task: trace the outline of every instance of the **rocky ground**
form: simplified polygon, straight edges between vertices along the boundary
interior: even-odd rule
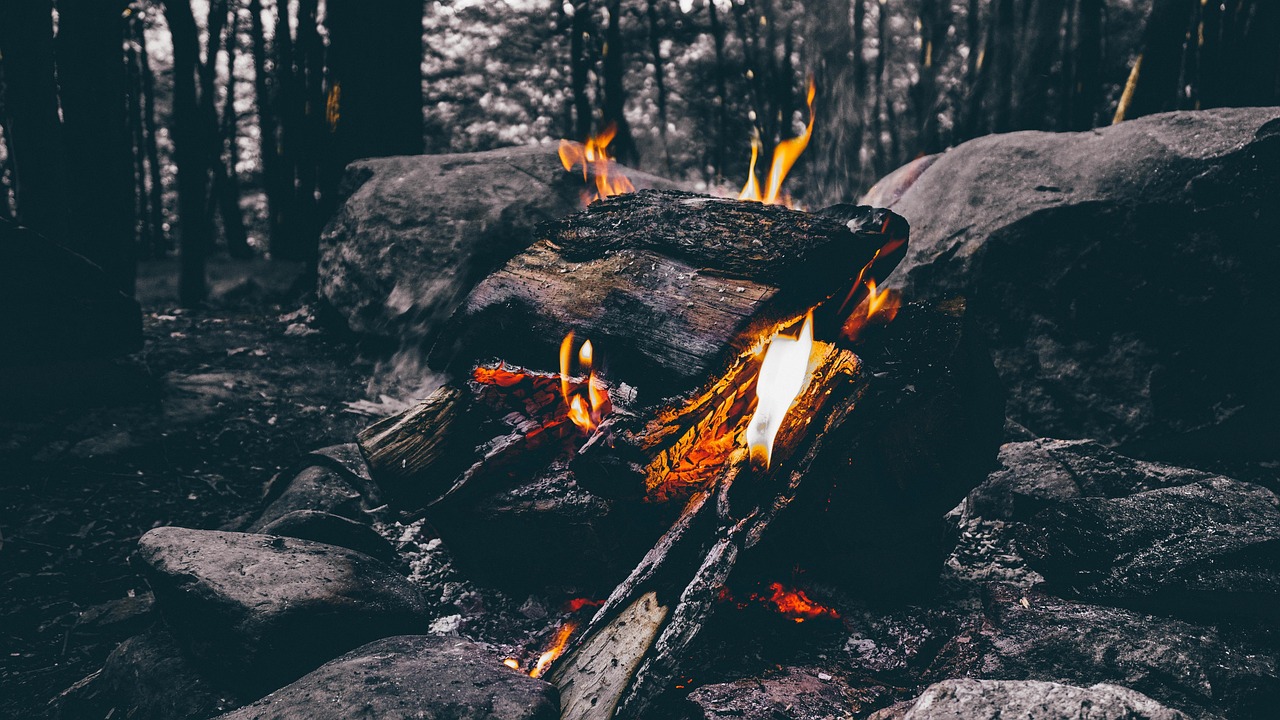
[[[368,419],[345,411],[344,402],[363,400],[377,360],[353,344],[313,330],[308,307],[291,288],[300,267],[219,263],[212,269],[216,300],[208,309],[188,312],[176,309],[172,261],[142,267],[139,295],[144,304],[145,350],[103,367],[69,367],[55,386],[21,388],[21,402],[0,407],[0,597],[0,717],[36,717],[53,695],[98,667],[116,644],[146,627],[151,590],[128,563],[142,533],[159,525],[215,528],[256,506],[267,479],[315,445],[349,439]]]
[[[964,293],[1010,396],[1006,441],[946,521],[948,548],[936,587],[897,602],[813,583],[806,589],[830,611],[800,623],[756,604],[723,597],[686,667],[697,669],[670,689],[654,720],[1027,717],[1078,718],[1268,718],[1280,701],[1280,503],[1274,446],[1276,383],[1259,330],[1275,317],[1275,205],[1265,200],[1280,168],[1280,127],[1273,109],[1164,114],[1088,134],[1023,133],[974,141],[883,181],[870,199],[905,214],[913,224],[911,251],[896,278],[914,299]],[[557,588],[505,594],[459,570],[446,543],[426,523],[398,516],[352,440],[369,419],[347,412],[397,409],[368,384],[387,367],[371,352],[317,329],[310,308],[268,281],[232,277],[216,310],[178,314],[162,301],[146,303],[147,351],[78,386],[89,402],[44,402],[29,388],[27,408],[5,413],[2,575],[6,596],[3,712],[24,716],[167,718],[455,717],[533,720],[558,717],[557,692],[528,671],[560,630],[589,616],[600,595]],[[518,162],[555,170],[550,158],[500,152],[471,158],[400,160],[360,165],[356,193],[327,233],[320,282],[337,318],[367,331],[409,328],[420,341],[466,292],[468,278],[396,261],[388,245],[441,250],[460,264],[497,262],[487,241],[554,211],[502,196],[496,209],[436,201],[442,185],[397,182],[417,171],[479,173]],[[555,551],[530,538],[509,560]]]

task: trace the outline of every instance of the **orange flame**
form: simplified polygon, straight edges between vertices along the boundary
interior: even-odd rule
[[[520,663],[518,659],[511,657],[503,659],[502,664],[514,670],[520,670]]]
[[[542,676],[556,659],[562,654],[576,628],[576,624],[567,622],[559,628],[548,649],[541,654],[534,668],[530,671],[529,676],[536,678]]]
[[[582,345],[578,354],[579,367],[587,376],[586,386],[575,391],[570,384],[573,332],[565,336],[560,348],[560,380],[562,396],[569,409],[568,416],[573,423],[586,432],[594,431],[603,419],[613,409],[607,388],[596,375],[593,368],[593,347],[589,340]]]
[[[859,283],[866,287],[867,294],[848,317],[842,326],[841,333],[850,341],[856,340],[865,329],[873,325],[886,325],[894,320],[902,304],[901,292],[896,289],[879,289],[874,278],[861,279],[867,268],[859,275]]]
[[[792,207],[790,197],[781,192],[783,182],[796,161],[806,149],[814,130],[814,102],[816,94],[816,87],[812,77],[808,80],[807,99],[809,118],[805,131],[799,136],[781,141],[774,149],[767,185],[763,196],[755,172],[755,168],[758,157],[758,142],[753,138],[752,149],[751,166],[748,179],[739,196],[738,200],[756,201],[768,204],[780,204]]]
[[[769,585],[770,595],[752,594],[751,598],[770,605],[779,612],[799,623],[820,617],[829,617],[835,619],[840,617],[838,612],[813,600],[801,589],[788,589],[778,582],[774,582]]]
[[[757,382],[757,407],[746,429],[745,437],[752,460],[768,467],[772,452],[774,440],[791,405],[803,390],[808,374],[809,361],[813,346],[813,315],[811,310],[796,335],[787,335],[779,331],[771,339],[762,362]]]
[[[617,172],[617,166],[613,162],[607,151],[607,147],[616,135],[616,126],[612,123],[599,134],[589,137],[585,143],[577,142],[561,139],[558,152],[564,169],[571,172],[576,165],[581,165],[584,182],[590,182],[594,179],[596,192],[593,197],[589,191],[583,193],[584,205],[623,193],[633,192],[635,188],[628,178]]]

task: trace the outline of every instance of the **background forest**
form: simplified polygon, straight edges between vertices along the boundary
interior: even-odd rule
[[[314,258],[318,233],[339,197],[342,167],[353,158],[393,154],[461,152],[585,137],[614,122],[619,131],[610,151],[632,166],[727,193],[746,178],[752,138],[770,146],[804,129],[806,75],[816,82],[816,130],[788,185],[791,193],[808,206],[855,199],[879,177],[905,162],[983,134],[1016,130],[1081,130],[1163,110],[1280,103],[1280,3],[1260,0],[570,0],[449,0],[428,3],[333,0],[184,0],[126,3],[97,0],[3,0],[0,4],[0,217],[13,217],[95,260],[129,293],[137,260],[181,251],[183,302],[196,304],[205,294],[204,261],[210,253],[300,259]]]

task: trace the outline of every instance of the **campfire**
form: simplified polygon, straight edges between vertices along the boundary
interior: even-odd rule
[[[469,572],[500,585],[592,587],[600,600],[577,598],[528,654],[493,660],[559,686],[565,719],[634,717],[655,707],[690,671],[681,664],[714,613],[763,608],[789,624],[840,619],[809,587],[776,581],[778,565],[809,565],[836,587],[858,588],[838,567],[865,550],[849,544],[848,518],[864,512],[899,513],[911,543],[920,533],[914,512],[937,519],[937,504],[908,510],[849,497],[864,476],[955,504],[954,474],[980,452],[956,449],[949,439],[968,432],[969,388],[961,335],[963,310],[908,307],[882,284],[906,251],[907,223],[888,211],[845,205],[809,214],[774,205],[670,192],[645,191],[619,194],[597,174],[597,196],[587,210],[546,229],[538,242],[477,285],[438,341],[430,362],[467,380],[444,386],[414,409],[371,426],[359,439],[371,467],[397,504],[419,509]],[[607,139],[561,146],[565,163],[608,163]],[[776,200],[790,161],[776,159],[763,200]],[[512,562],[511,548],[532,542],[541,550]],[[891,351],[906,344],[914,349],[906,364]],[[799,153],[808,135],[778,151]],[[943,388],[922,403],[918,391]],[[907,570],[889,575],[911,582]],[[894,592],[887,581],[874,590]]]

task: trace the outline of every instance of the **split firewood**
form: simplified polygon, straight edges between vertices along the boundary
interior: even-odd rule
[[[755,545],[775,518],[790,504],[827,438],[827,429],[846,420],[866,386],[855,354],[821,342],[812,355],[807,384],[790,409],[774,443],[769,467],[760,467],[743,445],[733,449],[709,488],[694,492],[679,519],[599,610],[578,641],[549,678],[561,689],[563,719],[586,720],[639,716],[679,675],[683,658],[713,610],[741,552]]]

